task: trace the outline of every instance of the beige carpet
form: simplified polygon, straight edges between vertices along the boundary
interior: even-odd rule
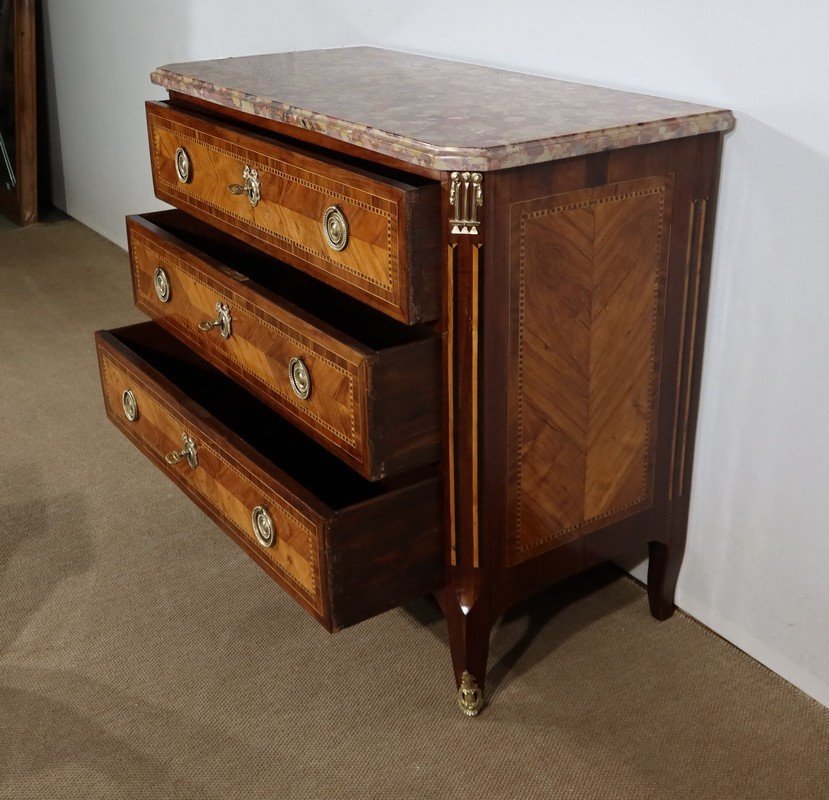
[[[829,712],[683,615],[660,625],[649,617],[643,589],[609,569],[537,599],[509,616],[494,631],[489,709],[476,720],[463,719],[454,706],[446,632],[435,606],[425,599],[332,637],[325,633],[115,431],[102,412],[91,332],[134,321],[125,253],[74,221],[0,233],[0,447],[0,798],[290,799],[505,798],[829,798]]]

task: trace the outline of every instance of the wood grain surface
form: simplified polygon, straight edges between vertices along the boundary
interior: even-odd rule
[[[149,217],[130,217],[127,223],[134,296],[138,307],[195,350],[363,474],[374,480],[438,460],[440,436],[439,381],[439,340],[429,328],[403,337],[388,336],[389,346],[378,349],[362,343],[251,280],[228,265],[211,257],[174,235],[175,223],[166,221],[179,212],[163,212]],[[299,398],[290,385],[289,364],[294,357],[303,359],[312,380],[309,397]],[[198,323],[215,318],[217,301],[229,306],[231,317],[231,336],[224,340],[217,329],[202,331]],[[159,267],[165,271],[170,287],[169,300],[161,301],[154,288],[154,273]],[[240,251],[237,263],[243,270],[250,260]]]
[[[154,187],[158,197],[330,283],[343,291],[408,324],[433,319],[438,315],[437,277],[438,271],[438,185],[413,175],[417,185],[344,166],[331,159],[309,155],[298,148],[189,111],[177,110],[160,103],[147,103],[147,116]],[[326,208],[336,204],[348,218],[349,244],[341,252],[330,248],[323,235],[322,220]],[[258,170],[262,197],[254,208],[244,194],[232,194],[227,187],[244,183],[242,175],[246,165]],[[175,153],[180,146],[188,152],[192,171],[188,183],[182,183],[175,172]]]
[[[169,358],[204,377],[198,396],[219,393],[223,398],[215,404],[224,419],[246,429],[254,415],[254,428],[260,431],[270,412],[245,400],[244,393],[150,322],[95,335],[106,411],[111,421],[256,561],[329,630],[336,630],[381,612],[415,596],[435,591],[443,582],[442,484],[434,469],[417,470],[405,478],[374,485],[360,479],[310,442],[305,447],[296,435],[278,451],[286,466],[280,467],[193,399],[191,382],[187,391],[177,386],[178,376],[159,371]],[[263,547],[252,532],[251,513],[255,506],[265,506],[273,519],[276,537],[273,546]],[[168,465],[164,455],[181,450],[183,432],[195,440],[199,463],[194,469],[184,460]],[[323,499],[285,470],[305,463],[305,474],[313,473],[317,487],[325,487],[329,499]],[[129,388],[137,401],[138,417],[131,422],[124,413],[121,394]]]
[[[657,395],[658,345],[665,274],[666,179],[661,177],[555,195],[512,207],[518,218],[518,265],[520,277],[518,374],[519,480],[512,558],[519,561],[541,548],[556,546],[601,523],[607,523],[646,507],[652,500],[653,444],[650,436]]]
[[[273,486],[253,473],[238,455],[227,453],[198,422],[189,418],[136,368],[122,360],[105,344],[99,343],[101,377],[108,416],[159,466],[216,512],[224,527],[257,551],[275,577],[309,604],[318,614],[322,614],[319,559],[324,520],[299,511],[279,497]],[[253,507],[266,506],[275,523],[276,537],[273,547],[261,548],[254,536],[251,525],[251,514]],[[182,449],[182,432],[192,436],[196,441],[199,465],[195,470],[184,461],[169,466],[164,460],[165,455]],[[125,389],[131,390],[137,399],[138,417],[131,423],[123,413],[121,398]]]
[[[5,214],[22,226],[38,222],[39,205],[38,192],[43,182],[40,173],[44,168],[44,163],[39,163],[43,150],[39,145],[45,137],[38,130],[46,101],[39,102],[38,95],[40,89],[38,71],[38,7],[35,0],[8,0],[12,7],[12,27],[8,41],[11,45],[12,75],[0,74],[0,79],[11,78],[14,84],[0,87],[4,105],[11,108],[11,121],[14,128],[12,141],[6,143],[12,148],[9,154],[15,173],[16,185],[8,189],[4,181],[0,183],[0,213]]]

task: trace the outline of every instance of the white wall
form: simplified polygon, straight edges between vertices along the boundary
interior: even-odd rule
[[[52,108],[57,197],[69,213],[123,246],[123,215],[153,208],[141,101],[162,95],[147,79],[152,68],[165,62],[350,44],[373,44],[726,106],[735,110],[739,125],[726,144],[688,546],[678,592],[678,605],[823,703],[829,705],[829,417],[829,362],[824,353],[829,334],[829,81],[825,43],[829,8],[817,0],[795,5],[771,0],[698,0],[695,4],[629,0],[595,0],[583,3],[518,0],[386,2],[310,0],[198,0],[123,2],[107,0],[46,1],[55,88]]]

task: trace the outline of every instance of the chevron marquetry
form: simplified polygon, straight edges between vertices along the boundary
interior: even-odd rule
[[[385,345],[376,335],[373,348],[362,344],[272,292],[267,292],[231,267],[210,257],[174,235],[182,215],[176,211],[128,218],[128,233],[134,294],[137,306],[182,341],[371,480],[435,460],[440,437],[439,398],[439,340],[425,329],[419,336],[405,329],[407,342],[393,335]],[[311,392],[305,399],[298,397],[290,385],[289,368],[292,358],[302,358],[311,377]],[[217,329],[202,331],[198,323],[216,318],[216,302],[226,304],[231,314],[231,336],[225,340]],[[169,299],[162,303],[154,288],[155,269],[164,269],[170,286]],[[244,267],[251,257],[242,251],[233,251],[232,264]],[[150,219],[168,226],[169,231],[153,223]]]
[[[136,300],[139,307],[165,324],[215,362],[219,361],[258,384],[289,414],[302,419],[325,435],[337,446],[360,458],[364,458],[366,445],[362,432],[366,396],[359,369],[367,354],[341,346],[335,349],[329,337],[319,334],[312,339],[300,321],[261,298],[257,300],[259,307],[251,307],[250,300],[229,280],[221,283],[192,257],[183,257],[149,236],[136,225],[130,228],[131,259]],[[292,391],[288,376],[289,361],[297,355],[304,360],[312,377],[313,390],[306,400],[299,399]],[[205,332],[198,328],[200,321],[214,319],[217,301],[229,305],[232,319],[232,335],[225,341],[216,329]],[[164,304],[156,297],[152,276],[158,266],[166,270],[171,286],[170,299]]]
[[[512,558],[517,561],[570,540],[602,523],[631,514],[650,503],[653,442],[651,438],[658,367],[657,341],[665,258],[663,238],[665,187],[661,179],[646,180],[559,195],[532,202],[521,212],[519,269],[521,278],[519,366],[519,481]]]
[[[160,104],[147,104],[152,169],[156,194],[162,199],[276,256],[409,323],[437,315],[437,300],[433,284],[410,286],[421,270],[437,269],[437,239],[433,233],[428,245],[423,235],[432,231],[423,222],[437,223],[437,185],[409,186],[361,172],[352,172],[263,138],[215,123],[202,117],[170,109]],[[338,252],[327,244],[321,224],[326,208],[336,204],[348,219],[348,245]],[[242,174],[246,165],[257,170],[260,186],[260,200],[254,208],[244,194],[230,193],[228,186],[244,184]],[[175,171],[175,153],[180,146],[187,152],[191,165],[189,182],[181,183]]]
[[[685,546],[721,153],[734,116],[724,110],[367,48],[351,48],[166,65],[152,74],[170,98],[145,104],[154,195],[175,208],[127,217],[134,302],[151,321],[95,334],[108,417],[121,432],[330,632],[346,627],[420,596],[434,594],[446,619],[460,708],[473,716],[483,703],[491,628],[504,612],[549,587],[626,554],[649,551],[648,596],[654,618],[669,618]],[[190,463],[167,464],[163,454],[180,450],[184,431]],[[511,105],[518,114],[492,114]]]

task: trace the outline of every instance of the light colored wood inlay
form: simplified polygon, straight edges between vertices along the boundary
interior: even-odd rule
[[[206,434],[178,415],[166,400],[144,381],[140,375],[102,354],[104,398],[111,414],[122,417],[121,394],[125,388],[132,389],[137,401],[138,419],[121,427],[163,464],[166,453],[182,449],[181,434],[186,431],[195,439],[198,447],[199,466],[193,470],[185,463],[165,465],[165,469],[175,472],[197,494],[215,510],[228,525],[249,542],[289,585],[309,600],[318,611],[322,612],[319,563],[319,533],[312,522],[262,484]],[[251,511],[255,505],[265,505],[273,518],[276,530],[276,538],[273,546],[266,548],[259,547],[251,528]]]
[[[181,199],[181,204],[198,206],[212,214],[218,213],[241,232],[250,235],[262,234],[275,239],[313,260],[314,264],[335,272],[341,278],[365,289],[367,284],[381,297],[392,300],[398,292],[399,270],[397,255],[397,208],[395,204],[282,161],[252,145],[244,148],[190,126],[151,115],[152,136],[151,143],[153,168],[158,182],[170,193]],[[326,244],[321,224],[324,209],[332,203],[340,204],[349,222],[349,245],[343,251],[333,251]],[[228,190],[229,185],[242,182],[241,173],[246,163],[260,172],[261,200],[254,209],[243,195],[233,195]],[[176,148],[185,146],[191,160],[192,177],[186,185],[177,181],[173,165]]]
[[[365,387],[360,377],[360,366],[366,357],[341,345],[336,351],[320,336],[313,337],[290,322],[288,314],[277,315],[274,307],[254,304],[236,293],[229,285],[210,280],[197,267],[176,256],[134,228],[130,233],[132,248],[132,268],[135,275],[139,307],[155,318],[163,317],[166,324],[175,327],[177,334],[209,359],[213,353],[265,387],[287,412],[304,419],[328,439],[357,457],[364,458],[366,449],[361,409],[367,403]],[[295,395],[288,380],[288,364],[294,356],[301,356],[309,368],[313,382],[311,395],[303,401]],[[232,320],[232,336],[224,341],[216,331],[200,331],[197,323],[215,316],[215,304],[219,301],[230,305]],[[171,284],[170,300],[164,304],[158,300],[153,287],[154,270],[160,266],[166,270]]]
[[[518,265],[520,286],[516,383],[518,424],[517,471],[518,478],[514,535],[510,539],[510,558],[514,563],[571,540],[601,524],[635,513],[652,503],[653,425],[658,388],[657,338],[661,323],[661,295],[665,277],[664,233],[666,180],[651,178],[549,197],[520,204],[520,235]]]
[[[478,489],[479,467],[479,428],[478,424],[479,352],[479,265],[480,245],[473,243],[472,250],[471,275],[471,313],[472,317],[471,328],[471,395],[470,399],[471,429],[471,478],[473,567],[479,567],[479,493]]]
[[[675,492],[679,496],[683,496],[687,455],[688,427],[691,403],[692,383],[700,294],[700,283],[702,271],[703,244],[707,209],[707,198],[702,198],[693,202],[692,213],[694,217],[694,223],[689,234],[689,241],[693,242],[693,261],[689,255],[686,273],[686,305],[689,301],[688,288],[693,281],[693,286],[690,292],[690,308],[683,308],[683,332],[687,313],[690,317],[690,332],[684,364],[684,392],[682,397],[683,411],[677,430],[680,437],[679,468]],[[683,360],[681,356],[680,363],[682,370]]]
[[[447,248],[446,303],[446,367],[448,432],[447,439],[447,464],[450,547],[450,561],[453,566],[457,564],[456,515],[456,499],[454,427],[455,418],[454,397],[455,386],[454,375],[455,364],[454,355],[455,338],[454,331],[455,277],[457,244],[450,244]]]

